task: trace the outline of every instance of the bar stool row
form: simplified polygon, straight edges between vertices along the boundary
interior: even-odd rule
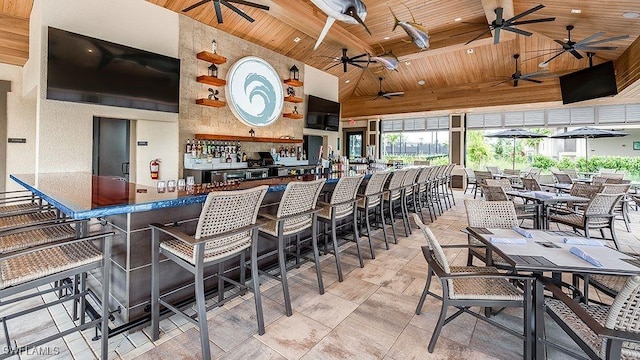
[[[268,189],[267,185],[245,190],[213,192],[208,195],[200,216],[195,233],[190,235],[171,224],[152,224],[152,251],[151,334],[154,341],[160,338],[160,307],[163,306],[196,325],[200,329],[202,359],[211,358],[206,312],[250,291],[254,294],[258,332],[261,336],[265,331],[260,290],[260,275],[277,279],[282,285],[286,316],[293,315],[286,271],[300,265],[300,259],[305,258],[315,263],[319,294],[324,294],[320,254],[332,254],[335,258],[339,282],[343,280],[338,239],[340,227],[352,227],[351,236],[346,240],[355,242],[360,267],[364,267],[359,233],[360,227],[366,228],[371,259],[375,259],[371,217],[377,227],[380,220],[386,249],[390,249],[386,226],[388,218],[393,235],[393,242],[397,243],[395,227],[396,213],[403,224],[405,237],[411,235],[411,226],[408,219],[409,212],[421,213],[425,207],[433,220],[455,204],[451,187],[451,172],[453,165],[421,167],[372,174],[360,195],[357,195],[365,176],[347,176],[339,179],[330,195],[324,197],[327,201],[319,201],[326,179],[311,181],[295,181],[288,184],[276,208],[260,208]],[[161,255],[176,263],[194,275],[196,298],[195,307],[177,308],[161,298]],[[206,305],[204,282],[205,269],[218,266],[218,298],[216,304]],[[278,268],[260,269],[258,265],[267,257],[278,257]],[[259,252],[258,236],[275,244],[275,249],[264,253]],[[247,285],[245,277],[247,264],[250,268],[251,284]],[[225,270],[225,263],[232,259],[237,259],[236,265]],[[239,269],[239,281],[232,279],[228,274]],[[236,286],[238,291],[227,291],[226,284]],[[250,260],[246,261],[246,253],[250,251]],[[287,258],[296,260],[288,263]],[[319,232],[319,222],[323,227]]]

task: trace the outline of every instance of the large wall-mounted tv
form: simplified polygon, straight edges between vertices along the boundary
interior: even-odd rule
[[[47,95],[48,99],[150,110],[178,113],[179,108],[180,60],[175,58],[138,49],[54,28],[48,27]]]
[[[567,104],[596,98],[615,95],[618,94],[613,61],[609,61],[604,63],[597,65],[569,74],[560,77],[560,82],[563,104]]]
[[[332,131],[339,131],[340,107],[340,103],[310,95],[309,94],[307,104],[307,111],[305,123],[305,127],[313,129]]]

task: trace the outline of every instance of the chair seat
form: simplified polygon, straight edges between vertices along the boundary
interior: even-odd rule
[[[369,198],[368,209],[373,208],[379,205],[380,203],[380,197],[378,196],[374,196]],[[358,200],[357,205],[359,209],[365,209],[366,203],[366,198],[361,198],[359,199]]]
[[[584,226],[584,217],[581,215],[571,213],[573,214],[558,214],[549,216],[550,221],[560,222],[571,226],[582,227]],[[589,227],[604,226],[608,226],[610,222],[605,219],[600,219],[592,218],[589,222]]]
[[[524,299],[523,293],[517,288],[505,279],[485,278],[470,278],[466,279],[457,279],[451,280],[454,286],[450,286],[450,299],[463,300],[467,299],[472,300],[484,299],[489,300],[520,301]],[[474,272],[498,273],[495,268],[491,268],[487,271],[483,271],[482,268],[471,267],[470,269]]]
[[[204,259],[204,263],[217,260],[239,252],[249,247],[252,240],[250,232],[243,232],[245,233],[236,234],[220,240],[216,240],[215,245],[210,242],[205,249]],[[171,240],[163,241],[160,245],[161,248],[194,265],[196,263],[195,259],[194,246],[188,244],[180,240],[174,239],[169,239]]]
[[[18,226],[25,225],[32,223],[41,221],[52,220],[56,218],[56,213],[52,211],[47,211],[45,212],[38,212],[34,213],[11,216],[5,217],[0,218],[0,229]]]
[[[322,206],[320,211],[318,213],[318,219],[331,220],[332,212],[336,211],[336,220],[344,218],[352,214],[353,204],[344,204],[346,205],[341,205],[333,207],[329,205]]]
[[[283,235],[288,235],[296,233],[311,227],[312,225],[312,217],[309,215],[304,215],[302,216],[293,218],[285,220],[284,229]],[[267,221],[264,225],[260,227],[260,232],[268,234],[274,237],[278,237],[277,221],[273,220],[274,221]],[[293,226],[289,225],[293,223]]]
[[[1,246],[0,253],[8,253],[56,241],[67,239],[73,239],[76,235],[76,230],[69,224],[62,225],[26,231],[0,237]]]
[[[605,275],[593,274],[589,278],[589,282],[592,283],[598,287],[604,288],[612,293],[617,293],[621,291],[628,280],[628,276]]]
[[[577,334],[579,338],[583,341],[597,354],[604,358],[603,339],[599,337],[565,304],[561,301],[549,298],[545,300],[546,309],[551,311],[557,316],[566,324],[570,326],[571,330]],[[579,305],[596,321],[604,326],[611,306],[594,304],[581,304]],[[640,355],[640,345],[624,342],[622,348],[622,354],[621,359],[637,359]]]
[[[11,205],[0,206],[0,214],[7,215],[14,213],[22,212],[30,210],[34,210],[40,208],[41,206],[37,204],[33,203],[23,203],[19,204],[15,204]]]
[[[392,200],[396,200],[400,198],[401,196],[401,191],[399,190],[392,190],[390,191],[385,193],[384,196],[384,200],[388,202],[388,201]]]
[[[41,250],[0,261],[0,289],[6,288],[60,272],[96,262],[101,261],[103,256],[99,249],[91,243],[86,242],[69,244]]]

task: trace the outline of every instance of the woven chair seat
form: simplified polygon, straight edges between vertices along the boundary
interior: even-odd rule
[[[589,276],[589,282],[593,283],[597,286],[602,287],[608,290],[613,293],[617,293],[621,291],[628,280],[628,276],[605,275],[593,274]]]
[[[604,357],[603,339],[599,337],[581,320],[575,314],[568,306],[559,300],[548,298],[545,302],[546,307],[559,317],[564,323],[570,326],[571,330],[577,334],[581,340],[585,342],[596,354],[600,354],[601,358],[605,358]],[[594,304],[581,304],[579,305],[596,321],[604,326],[611,306]],[[624,342],[622,348],[621,355],[621,359],[636,359],[640,357],[640,344],[634,343]]]
[[[40,208],[40,205],[32,203],[21,203],[23,204],[19,204],[0,206],[0,214],[5,215],[9,215],[13,213],[21,212],[29,210],[34,210]]]
[[[400,198],[401,196],[401,191],[397,189],[396,190],[392,190],[384,194],[384,200],[388,202],[388,201],[392,200],[396,200]]]
[[[347,216],[352,214],[353,204],[346,204],[335,207],[328,206],[322,206],[320,211],[318,213],[318,217],[326,220],[330,220],[333,211],[337,212],[336,213],[336,220],[341,219]]]
[[[52,220],[56,218],[56,213],[52,211],[45,212],[41,212],[26,214],[4,217],[0,218],[0,229],[18,226],[25,225],[32,223],[41,221]]]
[[[371,208],[378,206],[380,203],[380,198],[379,196],[369,197],[369,202],[368,207]],[[361,198],[359,199],[358,200],[357,205],[359,209],[364,209],[366,204],[366,198]]]
[[[7,253],[25,249],[31,247],[45,244],[56,241],[67,239],[73,239],[76,235],[76,231],[72,226],[68,224],[58,226],[48,227],[34,230],[26,231],[0,237],[0,253]]]
[[[449,295],[451,299],[464,300],[464,299],[475,300],[481,299],[492,300],[521,301],[524,299],[523,293],[517,288],[505,279],[483,278],[469,278],[465,279],[456,279],[450,280],[453,286],[450,286]],[[471,268],[480,273],[479,269]],[[492,271],[487,272],[492,274]]]
[[[583,215],[575,214],[562,214],[552,215],[549,217],[550,221],[560,222],[569,225],[574,225],[581,228],[584,224],[584,219]],[[589,227],[592,228],[598,226],[608,226],[610,221],[606,218],[591,218],[589,221]]]
[[[0,262],[0,289],[3,289],[50,275],[99,261],[103,258],[102,254],[98,248],[89,242],[69,244],[37,251],[20,256],[7,259]]]
[[[289,219],[285,220],[284,227],[283,235],[287,235],[296,233],[311,227],[312,225],[312,219],[311,215],[301,215],[303,216],[296,217]],[[278,236],[277,221],[274,220],[266,222],[261,228],[260,226],[260,231],[276,237]]]
[[[250,231],[242,233],[206,243],[204,258],[204,263],[214,261],[239,252],[250,247],[252,239]],[[196,262],[194,248],[195,247],[175,238],[170,240],[164,241],[160,244],[161,248],[194,265]]]

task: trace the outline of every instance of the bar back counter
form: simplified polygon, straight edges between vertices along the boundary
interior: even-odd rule
[[[225,189],[208,189],[198,186],[192,191],[181,191],[158,193],[156,188],[127,182],[117,178],[94,176],[89,173],[47,173],[43,174],[32,174],[10,175],[11,179],[38,195],[72,219],[87,220],[87,225],[98,220],[116,232],[113,240],[110,309],[121,309],[120,313],[114,313],[117,325],[130,327],[149,315],[151,284],[151,232],[148,224],[155,223],[171,224],[180,223],[187,232],[193,233],[208,191]],[[174,303],[192,298],[194,293],[192,275],[165,258],[161,263],[161,291],[167,301]],[[235,185],[234,189],[247,188],[268,184],[270,188],[261,205],[266,209],[278,203],[287,183],[293,180],[313,180],[315,176],[301,178],[282,178],[248,181]],[[217,266],[205,273],[205,288],[216,291],[217,281],[215,274]],[[270,241],[260,241],[259,254],[272,250]],[[335,185],[337,178],[327,179],[323,191],[329,192]],[[99,276],[91,278],[89,283],[99,284],[102,280]],[[277,263],[276,258],[264,260]],[[94,291],[98,292],[100,286],[93,286]]]

